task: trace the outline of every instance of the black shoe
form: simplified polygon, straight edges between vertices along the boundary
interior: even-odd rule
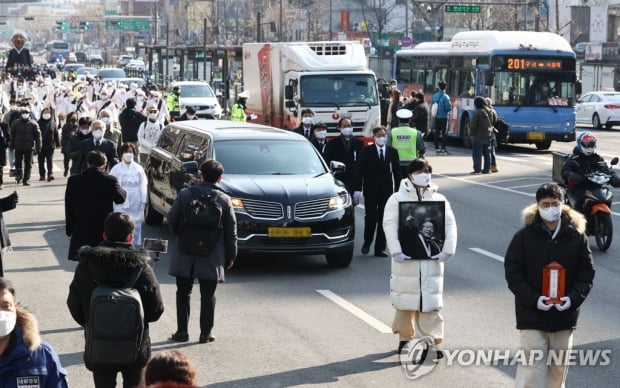
[[[400,341],[398,347],[398,353],[401,353],[402,349],[407,345],[408,341]]]
[[[364,243],[362,248],[361,250],[362,254],[367,254],[369,253],[370,245],[371,244]]]
[[[188,342],[189,338],[189,336],[187,333],[183,333],[175,332],[170,338],[170,339],[176,342]]]
[[[215,339],[213,336],[209,335],[203,335],[201,334],[199,338],[199,343],[209,343],[214,341]]]
[[[23,184],[23,186],[30,186],[30,183],[26,181],[24,181]]]
[[[380,252],[375,252],[374,255],[376,257],[388,257],[388,253],[387,255],[384,251],[378,251]]]

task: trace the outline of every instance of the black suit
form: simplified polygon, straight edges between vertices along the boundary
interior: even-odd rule
[[[319,140],[314,137],[310,140],[313,145],[319,152],[324,159],[326,159],[327,141],[327,139]]]
[[[81,171],[85,171],[87,168],[86,163],[86,159],[89,153],[94,150],[97,150],[105,154],[108,161],[106,171],[110,171],[113,166],[118,163],[118,156],[116,148],[113,142],[109,140],[105,139],[100,140],[99,146],[96,146],[94,138],[84,139],[80,144],[80,156],[79,165],[82,165]]]
[[[84,245],[95,246],[99,245],[103,239],[103,228],[105,219],[113,210],[113,203],[124,203],[126,196],[126,191],[120,187],[118,179],[93,167],[77,175],[73,175],[68,178],[65,196],[66,235],[71,237],[68,260],[76,260],[77,252],[80,247]]]
[[[362,190],[364,194],[365,217],[364,238],[364,245],[370,245],[375,235],[375,229],[377,230],[375,244],[375,253],[379,253],[384,251],[386,247],[386,240],[382,225],[384,209],[386,203],[388,199],[398,188],[401,178],[398,151],[394,148],[386,145],[382,148],[384,156],[384,161],[380,160],[379,152],[377,146],[373,144],[363,148],[358,165],[356,185],[355,186],[356,191]]]
[[[325,153],[325,159],[328,164],[332,161],[340,161],[346,165],[346,170],[337,176],[345,185],[350,194],[354,192],[358,161],[364,144],[361,140],[355,137],[351,136],[349,140],[345,140],[344,136],[341,135],[334,138],[328,142]]]
[[[308,135],[307,137],[305,133],[306,129],[302,126],[304,125],[302,123],[301,125],[294,129],[293,131],[303,136],[309,140],[311,140],[314,138],[313,133],[313,126],[310,126],[309,130],[308,128]]]

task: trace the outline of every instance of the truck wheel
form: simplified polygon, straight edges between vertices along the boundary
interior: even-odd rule
[[[163,221],[164,216],[156,211],[151,205],[150,196],[145,207],[144,216],[144,220],[147,225],[160,225]]]
[[[537,150],[546,150],[550,148],[551,144],[551,140],[546,140],[546,141],[535,143]]]
[[[326,254],[326,260],[329,267],[336,268],[344,268],[349,266],[352,261],[353,255],[353,248],[352,246],[345,249],[336,250],[330,251]]]

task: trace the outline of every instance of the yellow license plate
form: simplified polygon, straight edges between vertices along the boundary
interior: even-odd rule
[[[311,237],[311,227],[269,227],[268,230],[268,237],[273,238],[306,238]]]
[[[545,133],[543,132],[528,132],[527,134],[527,138],[528,140],[541,141],[545,140]]]

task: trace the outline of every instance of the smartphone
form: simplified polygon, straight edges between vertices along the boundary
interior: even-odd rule
[[[167,253],[168,244],[168,240],[157,239],[151,238],[144,238],[143,242],[143,246],[144,250],[154,252]]]

